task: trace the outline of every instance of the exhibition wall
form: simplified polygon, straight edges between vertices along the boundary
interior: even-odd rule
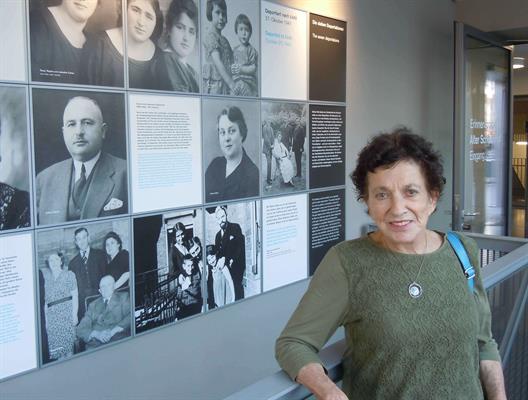
[[[261,294],[191,318],[62,362],[57,362],[0,383],[0,393],[11,398],[220,398],[278,369],[273,357],[273,343],[306,287],[307,280]],[[340,1],[329,2],[305,1],[280,1],[285,6],[347,21],[346,132],[346,173],[353,168],[356,153],[374,133],[404,124],[425,135],[437,145],[445,156],[446,166],[450,164],[451,101],[452,95],[452,5],[429,1],[419,5],[411,1],[375,3]],[[362,205],[356,203],[350,182],[346,181],[346,238],[358,237],[369,220]],[[144,217],[161,215],[161,219],[177,222],[181,219],[186,227],[190,226],[193,212],[185,216],[169,210],[164,207],[162,212],[142,213]],[[446,193],[433,222],[434,228],[447,229],[445,210],[450,210],[450,194]],[[99,228],[99,224],[120,220],[116,218],[92,223],[95,232],[119,231],[120,225]],[[201,235],[207,236],[207,205],[204,201],[204,207],[197,207],[202,213]],[[279,195],[268,197],[264,195],[255,202],[272,207]],[[308,189],[284,197],[295,204],[296,197],[319,192]],[[74,224],[60,225],[61,235],[69,239]],[[244,216],[236,221],[247,235],[251,234],[250,227],[244,228]],[[270,289],[286,283],[272,281]],[[132,237],[125,248],[131,249]],[[264,216],[263,211],[258,210],[255,215]],[[55,226],[43,232],[59,230]],[[251,215],[251,208],[243,214]],[[247,104],[240,99],[237,104]]]

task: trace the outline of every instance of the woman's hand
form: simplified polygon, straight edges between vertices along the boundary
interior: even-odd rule
[[[326,374],[322,366],[317,363],[310,363],[301,368],[297,376],[296,381],[305,386],[313,393],[318,400],[348,400],[348,398],[345,394]]]
[[[239,74],[241,70],[241,68],[240,64],[232,64],[231,67],[231,73],[234,74]]]

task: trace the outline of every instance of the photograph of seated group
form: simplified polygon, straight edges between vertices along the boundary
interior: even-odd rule
[[[10,59],[0,62],[0,293],[1,320],[24,328],[24,335],[0,327],[0,352],[18,361],[0,366],[0,381],[54,363],[217,310],[221,315],[238,302],[310,277],[328,248],[345,238],[345,136],[346,96],[342,89],[345,85],[346,49],[346,23],[267,0],[0,0],[0,31],[7,39],[0,47]],[[12,273],[20,277],[15,286],[7,277]],[[327,63],[328,57],[338,57],[337,65]]]

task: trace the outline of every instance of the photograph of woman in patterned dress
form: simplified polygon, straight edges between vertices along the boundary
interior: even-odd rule
[[[77,311],[78,313],[78,291],[76,278],[74,273],[65,268],[65,257],[61,251],[55,251],[48,255],[46,262],[47,268],[42,269],[42,273],[44,278],[45,320],[50,361],[54,361],[70,357],[74,354],[75,333],[75,327],[78,322]]]

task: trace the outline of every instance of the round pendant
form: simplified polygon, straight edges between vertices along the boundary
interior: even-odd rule
[[[413,282],[408,286],[408,291],[409,295],[413,298],[419,298],[422,294],[422,288],[418,283],[414,282]]]

